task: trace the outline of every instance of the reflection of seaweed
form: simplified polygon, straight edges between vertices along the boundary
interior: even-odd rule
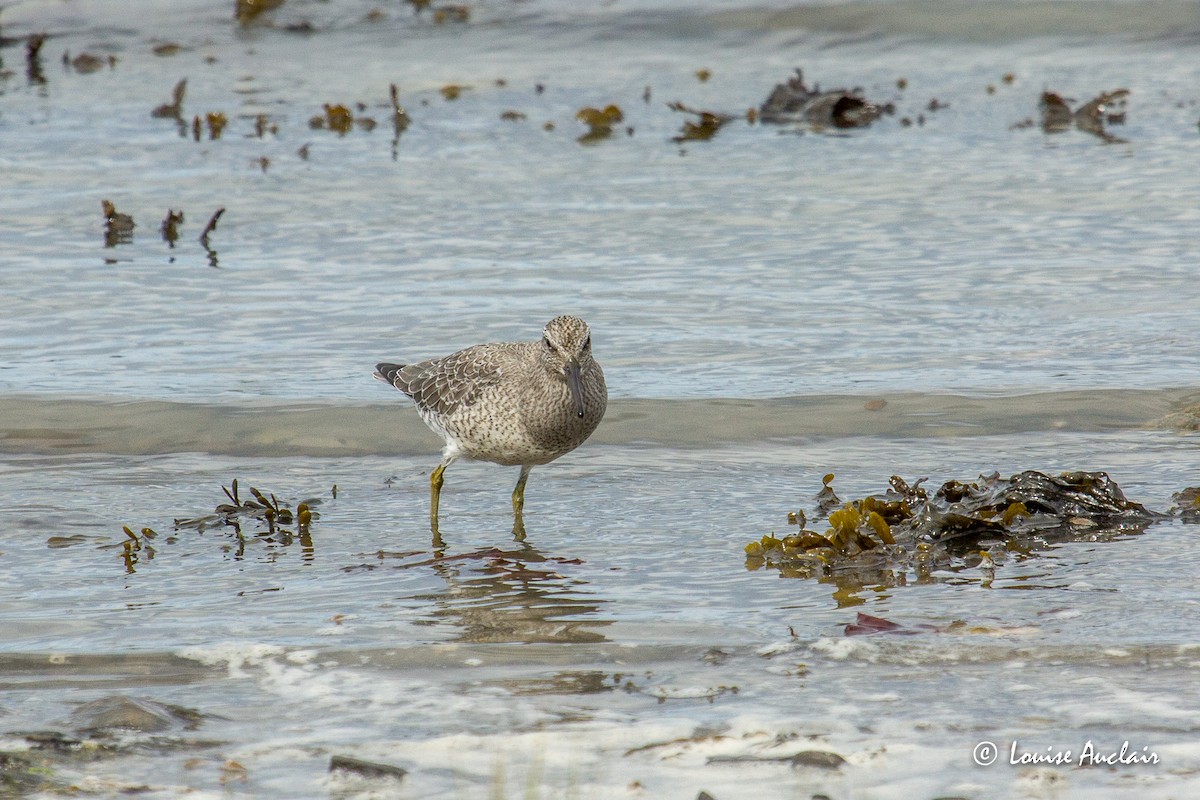
[[[183,102],[186,92],[187,79],[183,78],[175,86],[172,93],[172,102],[159,105],[150,113],[153,118],[169,119],[175,121],[180,138],[187,138],[187,125],[183,116]]]
[[[1116,483],[1104,472],[1070,472],[1055,476],[1028,470],[1006,479],[995,473],[968,484],[951,480],[931,494],[922,487],[923,480],[910,484],[893,475],[888,492],[843,504],[830,487],[833,476],[828,474],[818,498],[818,514],[826,517],[831,528],[823,534],[806,529],[802,511],[789,515],[789,522],[800,525],[800,532],[780,538],[770,535],[746,546],[748,568],[772,567],[789,577],[815,577],[838,584],[837,599],[853,604],[852,594],[870,583],[891,586],[906,583],[905,574],[911,570],[919,580],[928,579],[933,569],[957,570],[978,567],[987,572],[1010,551],[1027,555],[1057,542],[1084,540],[1093,541],[1139,533],[1164,516],[1126,498]]]
[[[1074,127],[1096,136],[1107,143],[1123,143],[1127,141],[1108,132],[1105,125],[1123,124],[1126,117],[1126,105],[1129,89],[1118,89],[1110,92],[1103,92],[1077,109],[1072,111],[1068,100],[1056,93],[1047,91],[1042,94],[1039,104],[1042,115],[1042,128],[1045,133],[1059,133]]]
[[[40,52],[47,35],[43,33],[29,35],[26,44],[26,74],[28,82],[32,85],[44,85],[46,81],[40,56]]]
[[[156,551],[150,542],[159,535],[154,530],[148,527],[142,528],[140,533],[134,533],[128,526],[124,526],[123,530],[127,537],[122,546],[122,557],[128,574],[136,571],[135,565],[144,558],[147,562],[155,557]]]
[[[208,257],[210,266],[215,268],[219,267],[217,251],[210,247],[209,242],[209,234],[216,230],[218,222],[225,211],[225,207],[221,207],[216,210],[210,218],[200,236],[199,241],[206,252]]]

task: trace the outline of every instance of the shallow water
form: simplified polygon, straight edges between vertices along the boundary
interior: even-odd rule
[[[3,8],[0,34],[0,503],[7,521],[0,543],[0,749],[45,759],[54,785],[12,789],[19,795],[138,790],[147,796],[518,797],[913,797],[1191,796],[1200,788],[1194,679],[1200,645],[1190,527],[1173,518],[1131,534],[1003,555],[992,576],[967,566],[855,587],[747,570],[741,548],[811,504],[827,471],[843,499],[883,490],[890,475],[968,480],[988,471],[1107,469],[1130,497],[1162,512],[1196,478],[1196,280],[1199,20],[1193,3],[850,3],[804,4],[487,2],[472,6],[467,24],[438,24],[404,6],[290,1],[263,22],[239,28],[227,8],[204,3],[20,2]],[[516,471],[458,463],[447,474],[439,553],[429,541],[426,480],[440,444],[392,389],[369,379],[375,361],[429,357],[484,340],[533,338],[548,317],[570,311],[590,321],[613,399],[592,442],[530,478],[524,542],[514,542],[508,497]],[[897,110],[866,130],[836,133],[748,124],[742,117],[797,67],[821,87],[854,87]],[[204,715],[197,726],[119,735],[111,752],[34,749],[30,731],[80,737],[80,704],[114,694],[185,707]],[[215,509],[233,477],[285,500],[320,499],[310,538],[173,527]],[[1045,89],[1082,101],[1121,86],[1132,90],[1121,142],[1027,126]],[[1007,763],[1011,748],[1050,755],[1091,742],[1101,751],[1155,752],[1160,762],[1109,768]],[[736,116],[710,141],[672,143],[685,119],[668,101]],[[581,145],[577,109],[614,103],[626,114],[611,139]],[[308,126],[326,103],[343,103],[379,124],[342,135]],[[404,767],[398,783],[328,772],[333,754]],[[135,218],[133,242],[105,247],[102,199]],[[844,636],[859,610],[903,624],[911,635]],[[848,761],[836,771],[747,758],[789,758],[804,749],[838,753]],[[149,115],[185,76],[184,126]],[[192,140],[191,118],[217,110],[230,120],[221,138]],[[150,550],[126,557],[124,526],[157,530]],[[118,58],[87,75],[62,64],[64,52]],[[395,137],[387,91],[394,82],[413,123]],[[157,231],[169,207],[186,215],[174,248]],[[998,745],[1002,763],[980,768],[971,753],[984,740]],[[28,34],[46,32],[36,75],[24,53]],[[224,208],[206,249],[196,240],[211,214]],[[471,87],[449,102],[437,90],[452,83]],[[256,136],[257,114],[277,131]]]

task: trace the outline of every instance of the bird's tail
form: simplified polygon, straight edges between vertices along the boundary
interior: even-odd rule
[[[400,371],[405,365],[401,364],[385,363],[380,363],[376,365],[376,369],[373,375],[374,378],[394,386],[396,377]]]

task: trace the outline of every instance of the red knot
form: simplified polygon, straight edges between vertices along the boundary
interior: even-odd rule
[[[522,515],[525,485],[532,467],[548,463],[580,446],[596,428],[606,411],[607,393],[603,371],[592,355],[590,329],[584,321],[574,316],[558,316],[546,324],[540,342],[480,344],[443,357],[410,364],[378,363],[374,377],[390,384],[413,399],[424,422],[445,440],[442,460],[430,475],[431,493],[430,517],[433,531],[437,536],[439,499],[445,469],[459,457],[522,467],[512,498],[516,533],[523,533]]]

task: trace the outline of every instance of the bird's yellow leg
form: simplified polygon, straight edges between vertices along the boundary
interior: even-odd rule
[[[449,463],[443,462],[432,472],[430,478],[431,492],[430,513],[431,525],[436,535],[437,532],[440,492],[444,482],[443,474]]]
[[[514,515],[514,526],[513,533],[515,541],[525,541],[525,529],[523,519],[524,489],[532,466],[522,466],[520,476],[512,496],[512,500]]]
[[[518,481],[512,495],[512,501],[514,513],[520,515],[523,511],[525,486],[532,466],[522,466]]]

